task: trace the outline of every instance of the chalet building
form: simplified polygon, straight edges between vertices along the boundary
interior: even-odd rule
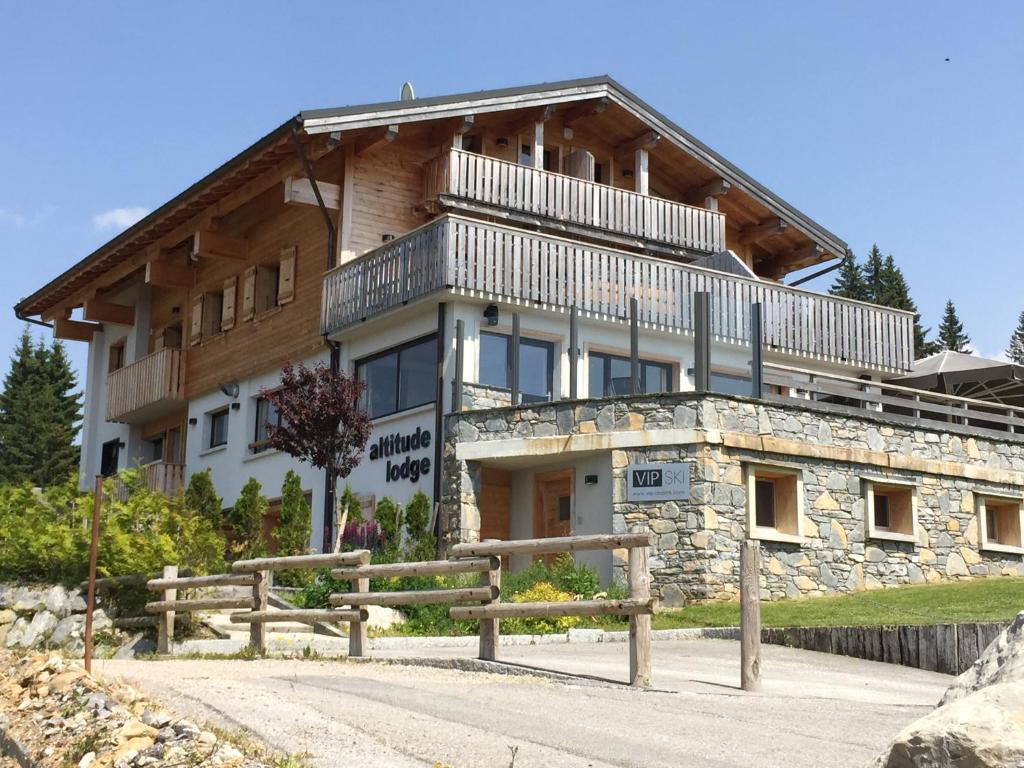
[[[598,78],[433,98],[414,98],[408,88],[401,101],[300,113],[18,304],[18,316],[50,323],[58,337],[89,343],[82,478],[139,464],[151,485],[172,494],[195,472],[210,468],[219,493],[230,503],[251,475],[272,495],[294,460],[269,448],[266,430],[276,417],[258,393],[276,383],[285,360],[334,364],[363,378],[374,431],[365,458],[346,481],[370,505],[386,496],[404,504],[417,489],[434,498],[441,541],[614,532],[642,526],[657,535],[651,558],[655,593],[666,603],[729,597],[738,589],[738,542],[752,536],[764,544],[764,597],[796,596],[983,575],[1022,575],[1021,502],[1024,479],[1024,411],[983,396],[965,398],[914,383],[913,317],[908,313],[802,290],[800,277],[847,254],[846,244],[614,81]],[[330,540],[330,500],[322,472],[299,466],[314,509],[314,547]],[[590,558],[605,580],[615,578],[620,561],[608,554]]]

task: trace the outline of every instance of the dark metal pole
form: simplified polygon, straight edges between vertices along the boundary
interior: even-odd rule
[[[437,317],[436,376],[435,430],[433,442],[434,446],[433,487],[433,501],[439,501],[441,494],[441,487],[442,473],[441,468],[443,440],[444,420],[443,394],[444,390],[444,367],[446,355],[446,328],[447,304],[439,301]],[[440,516],[438,516],[437,525],[438,542],[440,546]]]
[[[750,324],[751,346],[752,351],[751,363],[752,397],[760,399],[763,395],[763,326],[762,303],[756,302],[750,305]]]
[[[569,354],[570,376],[570,390],[569,395],[570,399],[576,399],[578,395],[578,388],[577,384],[578,374],[578,326],[577,311],[574,305],[570,311]]]
[[[460,319],[456,321],[455,340],[455,369],[453,377],[452,394],[452,411],[457,412],[461,411],[463,383],[464,349],[464,321]]]
[[[512,320],[511,356],[509,378],[510,378],[511,400],[511,406],[518,406],[520,393],[519,391],[520,335],[520,322],[518,313],[513,313]]]
[[[631,394],[635,395],[640,393],[639,335],[638,318],[638,300],[633,296],[630,300],[630,359],[631,381]]]
[[[710,294],[706,292],[697,292],[693,294],[694,306],[695,359],[694,366],[694,389],[699,392],[707,392],[710,388]]]
[[[103,475],[96,475],[95,480],[94,497],[89,564],[87,594],[87,605],[84,632],[84,666],[87,673],[91,673],[91,667],[93,652],[93,639],[92,635],[94,611],[100,518],[103,490]]]
[[[335,539],[334,527],[336,512],[336,489],[338,477],[337,471],[332,467],[328,467],[325,471],[323,527],[322,525],[322,552],[329,553],[334,551]],[[335,373],[340,372],[340,345],[336,342],[331,341],[324,336],[330,348],[330,370]],[[339,534],[343,535],[343,531]]]

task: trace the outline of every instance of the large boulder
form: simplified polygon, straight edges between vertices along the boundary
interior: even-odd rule
[[[899,733],[887,751],[873,764],[873,768],[937,768],[941,766],[954,766],[958,768],[1006,768],[1024,764],[1024,681],[993,685],[934,710]]]
[[[84,623],[85,617],[80,614],[68,616],[60,620],[55,627],[50,637],[50,644],[56,647],[63,647],[69,644],[69,642],[76,639],[81,640],[83,635]]]
[[[45,602],[46,591],[44,590],[23,587],[16,591],[12,609],[19,614],[33,614],[46,608]]]
[[[950,686],[936,709],[900,732],[887,750],[872,764],[870,768],[928,768],[942,766],[961,768],[1002,768],[1008,766],[1024,766],[1024,611],[985,649],[977,661]]]
[[[36,613],[25,629],[20,640],[20,646],[24,648],[42,647],[50,637],[58,622],[58,618],[48,611],[43,610]]]
[[[4,640],[5,647],[10,648],[14,648],[19,646],[25,631],[29,625],[30,621],[27,617],[21,616],[16,621],[8,630]]]
[[[951,703],[967,696],[987,686],[1010,681],[1024,682],[1024,612],[1020,612],[1011,623],[985,650],[974,664],[958,677],[942,698],[940,706]]]
[[[72,613],[70,596],[65,588],[60,584],[48,590],[44,598],[44,602],[46,610],[54,615],[60,620]]]

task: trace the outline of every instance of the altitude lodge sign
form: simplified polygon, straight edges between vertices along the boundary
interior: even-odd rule
[[[656,464],[631,464],[627,466],[627,501],[672,500],[685,500],[689,498],[690,482],[690,465],[686,463],[660,463]]]
[[[405,434],[399,432],[379,437],[377,441],[370,445],[369,458],[371,462],[386,457],[385,480],[388,483],[406,480],[416,483],[431,471],[431,460],[429,456],[413,456],[413,454],[430,448],[432,436],[430,431],[417,426],[413,432]]]

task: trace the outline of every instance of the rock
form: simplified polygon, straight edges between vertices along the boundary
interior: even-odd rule
[[[87,608],[86,596],[81,592],[77,592],[70,596],[70,608],[72,613],[84,613]]]
[[[47,611],[48,611],[59,619],[64,618],[71,614],[71,605],[69,596],[65,588],[61,585],[57,585],[49,590],[45,595],[44,602]]]
[[[13,610],[7,609],[0,609],[0,626],[12,624],[17,620],[17,616]]]
[[[82,638],[84,625],[84,616],[80,615],[69,615],[59,621],[54,628],[50,637],[50,644],[56,647],[64,647],[70,640]]]
[[[124,741],[139,737],[147,737],[151,738],[155,737],[157,733],[156,729],[134,718],[127,721],[119,730],[116,735],[117,741]]]
[[[400,625],[405,623],[405,617],[397,610],[383,606],[366,606],[369,614],[367,624],[369,627],[385,629],[393,626]]]
[[[188,720],[182,719],[173,724],[174,731],[177,736],[188,736],[192,738],[198,737],[201,731],[196,724]]]
[[[114,654],[114,659],[132,659],[138,656],[144,656],[155,652],[157,647],[154,640],[140,633],[136,635],[117,649]]]
[[[16,599],[16,589],[10,585],[0,584],[0,609],[11,609]]]
[[[943,706],[973,693],[987,686],[1007,682],[1024,682],[1024,611],[1021,611],[1000,635],[988,645],[974,664],[958,677],[954,683],[946,692],[940,703]]]
[[[146,725],[158,729],[163,729],[170,723],[172,719],[170,715],[164,711],[155,711],[148,708],[143,711],[140,720]],[[160,734],[157,734],[157,740],[160,740]]]
[[[40,646],[50,637],[58,622],[57,617],[48,611],[42,610],[34,615],[31,621],[25,629],[20,641],[20,647],[29,648]]]
[[[78,763],[78,768],[88,768],[94,761],[96,757],[96,753],[91,751],[84,754]]]
[[[885,753],[872,764],[872,768],[915,768],[927,766],[962,766],[966,768],[1005,768],[1022,764],[1024,760],[1024,722],[1020,714],[1024,709],[1024,682],[1010,682],[987,687],[945,706],[941,706],[900,732]]]
[[[11,607],[17,614],[32,614],[45,609],[45,593],[41,591],[27,588],[22,588],[17,591],[14,603]]]
[[[93,614],[93,632],[100,632],[112,629],[113,625],[111,620],[103,609],[96,609]]]
[[[959,553],[953,553],[948,556],[945,571],[947,576],[969,576],[969,571],[963,558]]]

